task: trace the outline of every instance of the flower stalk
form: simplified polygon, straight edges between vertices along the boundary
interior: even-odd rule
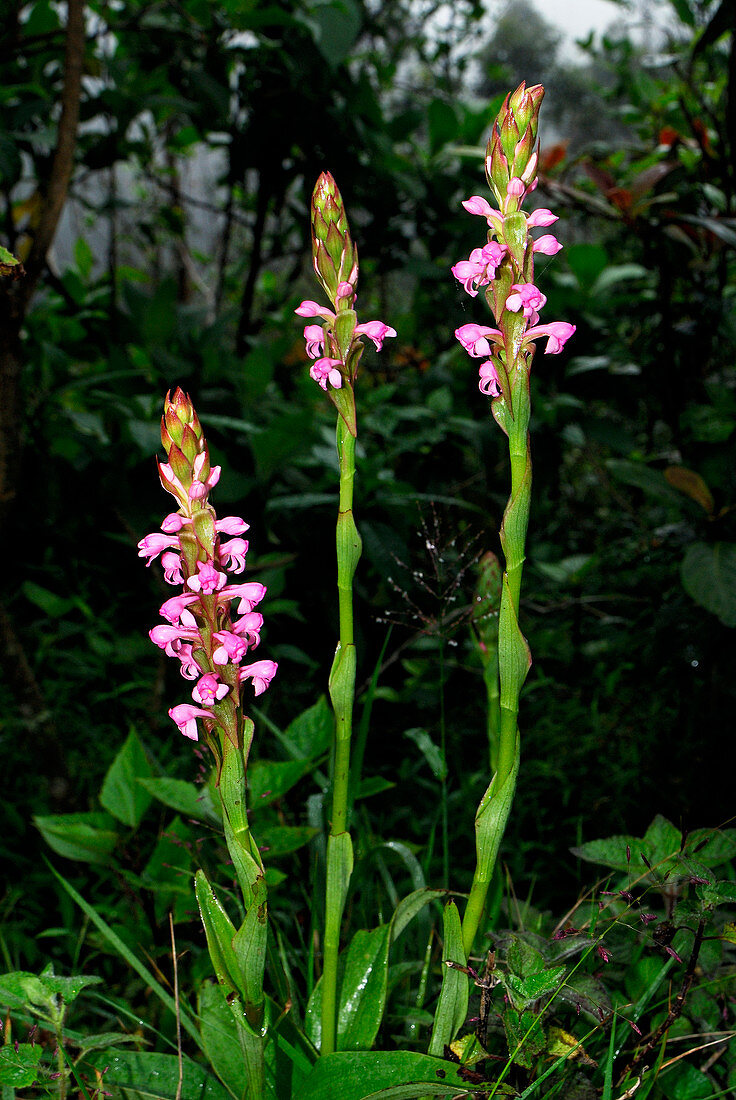
[[[473,196],[462,204],[469,213],[484,217],[488,226],[488,242],[453,267],[453,274],[472,298],[482,289],[497,326],[466,324],[455,335],[471,356],[479,359],[479,389],[492,398],[492,415],[508,439],[511,488],[499,535],[505,563],[501,584],[498,626],[498,685],[497,738],[490,748],[494,775],[479,804],[475,819],[476,866],[462,925],[463,947],[469,956],[482,921],[495,863],[512,805],[520,759],[519,696],[532,659],[519,625],[519,608],[531,494],[532,468],[529,432],[531,366],[537,339],[547,336],[546,353],[557,355],[576,328],[565,321],[539,325],[539,313],[547,299],[534,283],[534,254],[553,255],[562,247],[551,234],[533,238],[531,229],[551,225],[558,217],[544,208],[528,214],[521,209],[525,198],[536,188],[538,152],[535,148],[539,110],[544,91],[540,84],[529,88],[523,83],[508,95],[494,123],[485,158],[486,179],[499,208],[480,196]],[[488,677],[495,675],[491,660],[485,661],[488,702],[497,694],[488,685]]]
[[[239,516],[218,520],[208,498],[219,478],[220,468],[211,466],[208,447],[197,414],[188,396],[178,389],[167,396],[160,430],[167,461],[158,465],[162,487],[176,499],[179,509],[165,517],[160,530],[139,541],[139,554],[149,566],[160,553],[166,581],[182,590],[164,603],[159,612],[166,622],[149,631],[152,641],[179,662],[182,676],[193,683],[192,704],[180,703],[168,711],[183,736],[197,741],[201,732],[213,753],[218,771],[217,783],[226,844],[243,899],[245,919],[237,930],[201,869],[195,876],[195,891],[215,974],[238,1027],[250,1097],[257,1100],[264,1095],[265,1077],[262,1027],[265,1001],[263,988],[267,930],[267,904],[264,865],[248,824],[246,793],[246,769],[255,726],[243,711],[243,687],[250,679],[256,696],[266,690],[278,667],[266,659],[243,665],[244,656],[259,644],[263,617],[253,610],[267,592],[258,582],[230,583],[229,573],[242,574],[249,543],[240,537],[249,527]],[[237,618],[231,608],[237,602]],[[234,536],[221,542],[221,535]]]
[[[322,323],[307,325],[304,330],[307,354],[313,360],[309,375],[326,391],[337,411],[336,442],[339,465],[339,506],[336,533],[339,639],[329,678],[329,693],[335,718],[335,732],[332,763],[332,804],[326,856],[326,899],[322,985],[321,1054],[333,1053],[337,1045],[338,965],[341,924],[353,866],[353,851],[349,828],[350,782],[350,757],[357,660],[354,635],[353,580],[361,552],[361,540],[353,517],[353,498],[357,420],[354,386],[363,349],[362,336],[367,336],[380,351],[385,337],[396,336],[396,331],[379,320],[359,324],[355,307],[358,272],[358,252],[351,238],[343,200],[332,176],[325,171],[319,178],[313,192],[311,210],[313,269],[333,309],[310,300],[303,301],[295,311],[302,318],[319,318]]]

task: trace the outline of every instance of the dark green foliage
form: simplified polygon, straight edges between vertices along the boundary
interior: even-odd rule
[[[442,980],[440,933],[446,888],[468,890],[473,866],[473,811],[489,779],[486,692],[473,624],[477,559],[497,546],[508,481],[502,443],[453,328],[485,317],[447,272],[483,238],[458,201],[483,189],[478,155],[495,103],[480,109],[468,94],[486,39],[477,4],[455,4],[450,29],[428,33],[436,3],[151,3],[89,4],[81,116],[71,187],[75,224],[61,232],[18,331],[16,463],[3,470],[2,762],[8,780],[3,831],[2,969],[48,985],[43,968],[101,978],[60,1007],[67,1053],[91,1092],[104,1065],[110,1092],[157,1066],[163,1095],[176,1095],[175,1018],[151,982],[172,993],[171,912],[186,1021],[183,1096],[238,1093],[195,903],[191,876],[202,865],[226,885],[222,904],[239,916],[205,763],[175,731],[165,711],[189,692],[146,637],[166,588],[135,556],[135,544],[168,510],[154,468],[162,395],[177,383],[191,391],[223,475],[214,495],[220,513],[241,511],[252,527],[248,577],[269,585],[263,653],[280,661],[279,679],[251,712],[257,726],[250,776],[253,834],[266,851],[272,923],[268,962],[273,1074],[283,1095],[325,1096],[336,1079],[356,1099],[367,1082],[363,1044],[385,1051],[373,1089],[438,1080],[428,1047]],[[521,701],[522,766],[485,940],[496,959],[472,961],[470,1017],[484,1014],[485,1032],[468,1022],[452,1050],[503,1096],[619,1097],[649,1065],[637,1097],[696,1098],[736,1087],[732,1056],[671,1059],[733,1025],[734,861],[733,815],[736,502],[734,35],[725,3],[672,0],[679,36],[652,58],[621,32],[589,46],[591,70],[547,62],[559,139],[574,135],[568,154],[542,134],[540,203],[562,214],[556,232],[566,249],[540,274],[547,314],[578,324],[565,357],[536,356],[533,372],[533,508],[520,621],[535,659]],[[331,716],[323,698],[337,630],[334,572],[335,454],[333,416],[308,376],[294,306],[315,293],[308,262],[308,196],[321,169],[332,170],[347,202],[361,260],[360,317],[380,316],[399,330],[395,347],[361,364],[355,517],[364,542],[357,582],[358,686],[366,749],[352,786],[355,862],[344,964],[350,989],[369,989],[342,1021],[346,1046],[312,1071],[314,1052],[301,1031],[318,1001],[320,911]],[[0,18],[0,228],[2,243],[25,262],[50,181],[62,80],[63,25],[58,4],[8,4]],[[50,1032],[26,1043],[40,1006],[0,984],[0,1007],[11,1009],[11,1036],[0,1050],[0,1081],[26,1096],[40,1061],[45,1091],[56,1066]],[[22,281],[0,274],[2,356],[13,343],[8,325]],[[683,987],[701,922],[705,922],[682,1010],[637,1064]],[[211,185],[192,197],[190,166],[204,154]],[[478,1084],[445,1059],[447,1094]],[[49,871],[44,855],[100,918],[96,922]],[[609,877],[575,901],[595,874]]]

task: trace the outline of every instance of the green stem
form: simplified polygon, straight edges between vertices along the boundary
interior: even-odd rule
[[[335,718],[335,733],[332,786],[332,810],[327,848],[324,959],[322,982],[322,1025],[321,1054],[331,1053],[336,1049],[337,1029],[337,972],[341,923],[352,870],[352,846],[348,830],[350,762],[353,705],[355,692],[356,658],[353,621],[353,579],[361,551],[361,541],[352,515],[356,438],[341,415],[337,417],[337,445],[340,473],[339,510],[336,534],[340,637],[330,676],[329,687]]]
[[[497,768],[476,815],[476,867],[463,922],[463,942],[466,955],[470,954],[483,914],[497,856],[512,804],[519,761],[518,709],[520,692],[530,664],[528,648],[518,625],[519,606],[531,493],[531,457],[529,435],[530,402],[529,397],[529,363],[520,358],[514,365],[512,387],[512,417],[500,401],[494,409],[494,414],[508,436],[511,471],[511,491],[501,527],[500,536],[505,562],[499,620],[500,723]]]

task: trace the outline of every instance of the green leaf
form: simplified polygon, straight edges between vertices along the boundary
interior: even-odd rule
[[[681,831],[662,815],[656,815],[646,831],[643,842],[644,853],[653,865],[661,864],[679,853],[682,841]]]
[[[13,1044],[0,1047],[0,1084],[4,1089],[23,1088],[34,1084],[38,1075],[38,1067],[44,1048],[39,1044],[19,1043],[16,1048]]]
[[[151,776],[151,769],[148,759],[135,731],[131,730],[130,734],[113,761],[105,777],[100,795],[100,801],[104,809],[124,824],[132,828],[137,828],[153,798],[136,780]]]
[[[183,1075],[181,1093],[177,1092],[179,1079],[179,1062],[176,1054],[119,1051],[112,1054],[108,1052],[98,1054],[90,1061],[93,1067],[103,1071],[106,1090],[124,1089],[129,1098],[144,1098],[148,1100],[186,1100],[230,1100],[230,1094],[209,1070],[184,1057],[182,1061]]]
[[[435,778],[441,782],[447,777],[447,767],[446,762],[443,758],[439,748],[434,742],[426,730],[419,728],[413,728],[405,731],[404,736],[413,741],[422,754]]]
[[[195,892],[202,922],[204,926],[210,958],[219,983],[226,986],[229,992],[233,992],[242,996],[244,992],[244,982],[240,966],[233,945],[236,930],[233,924],[202,870],[198,870],[195,875]]]
[[[87,976],[83,975],[58,976],[53,973],[51,964],[48,964],[39,977],[40,981],[45,989],[54,997],[60,997],[64,1004],[68,1005],[72,1003],[83,989],[93,985],[102,984],[102,978],[92,975]]]
[[[269,826],[258,828],[258,844],[263,853],[266,860],[277,858],[292,853],[307,843],[320,831],[316,828],[305,826]]]
[[[334,727],[334,719],[326,697],[321,696],[318,702],[297,716],[290,724],[284,734],[284,742],[290,749],[295,757],[313,759],[320,756],[327,751],[331,744]]]
[[[41,816],[33,815],[33,821],[46,842],[53,851],[66,858],[91,863],[107,863],[119,839],[113,829],[113,819],[105,813],[87,813]]]
[[[281,797],[297,784],[300,779],[312,769],[312,760],[306,759],[280,762],[260,760],[250,763],[247,770],[248,792],[248,804],[250,812],[256,812],[262,807],[268,805]]]
[[[542,971],[545,965],[544,958],[540,952],[520,936],[514,935],[507,953],[507,963],[510,970],[516,975],[523,978],[531,974],[536,974]]]
[[[326,1100],[332,1098],[343,1100],[377,1100],[378,1096],[402,1100],[416,1100],[417,1095],[447,1097],[468,1096],[468,1085],[458,1073],[460,1066],[446,1060],[408,1051],[340,1052],[321,1057],[316,1063],[299,1096],[299,1100]]]
[[[245,1100],[247,1093],[247,1082],[243,1071],[244,1051],[235,1019],[225,999],[224,991],[220,985],[212,982],[206,982],[199,988],[198,1011],[201,1035],[205,1053],[214,1070],[236,1100]]]
[[[681,511],[684,502],[680,494],[668,483],[663,471],[654,469],[642,463],[621,459],[609,459],[606,465],[615,478],[623,483],[640,489],[663,502],[667,502],[674,505]]]
[[[186,817],[192,817],[198,820],[211,820],[216,817],[209,792],[207,788],[200,788],[184,780],[164,777],[162,778],[140,778],[136,781],[154,798],[168,807],[177,811]]]
[[[505,980],[508,990],[516,1007],[521,1009],[542,997],[546,996],[556,989],[565,973],[566,967],[560,966],[521,978],[513,974],[508,974]]]
[[[432,901],[437,900],[446,896],[446,891],[437,889],[421,888],[414,891],[400,901],[396,908],[390,924],[391,930],[391,942],[393,943],[413,918],[428,904]]]
[[[627,849],[634,860],[638,859],[638,854],[643,843],[641,839],[631,835],[616,835],[611,837],[594,840],[570,849],[571,853],[578,858],[588,862],[599,864],[621,871],[628,871],[631,862],[627,859]]]
[[[429,1054],[440,1055],[452,1042],[467,1017],[469,993],[469,978],[463,971],[446,965],[448,961],[465,967],[467,961],[463,947],[461,924],[458,909],[454,902],[450,900],[445,907],[443,913],[443,967],[442,984],[437,1006],[429,1050]]]
[[[507,1041],[509,1056],[513,1062],[528,1069],[532,1068],[536,1059],[546,1048],[546,1041],[539,1017],[530,1012],[525,1012],[521,1014],[513,1008],[507,1008],[504,1013],[503,1020]]]
[[[50,618],[61,618],[67,615],[76,605],[75,600],[68,597],[62,597],[33,582],[25,581],[21,586],[21,590],[24,596],[38,607]]]
[[[736,627],[736,543],[721,542],[711,544],[697,542],[688,547],[681,566],[681,580],[686,591],[695,602],[718,617],[725,626]]]
[[[316,45],[330,66],[334,67],[339,66],[346,57],[354,44],[362,24],[361,10],[353,0],[309,0],[307,7],[309,14],[309,22],[313,31]]]
[[[685,1064],[679,1064],[669,1072],[661,1073],[658,1079],[659,1086],[667,1100],[705,1100],[709,1097],[713,1096],[715,1091],[713,1083],[709,1077],[692,1066]]]

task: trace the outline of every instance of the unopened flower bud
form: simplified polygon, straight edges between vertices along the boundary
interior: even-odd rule
[[[486,173],[489,184],[504,212],[509,208],[507,200],[511,199],[510,209],[518,209],[518,204],[507,192],[507,185],[512,178],[520,179],[528,190],[536,177],[537,155],[534,148],[537,134],[539,110],[544,92],[542,85],[535,85],[528,89],[523,81],[516,90],[507,96],[494,124],[486,155]]]
[[[357,248],[352,241],[342,197],[330,172],[323,172],[319,177],[312,196],[312,241],[314,270],[331,302],[338,308],[339,301],[350,301],[344,284],[349,284],[354,295],[357,284],[358,272]]]

